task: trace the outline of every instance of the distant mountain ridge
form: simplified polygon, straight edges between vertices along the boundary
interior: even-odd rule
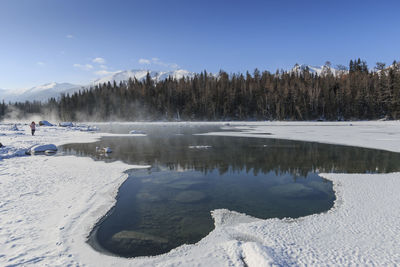
[[[45,101],[52,97],[56,98],[60,96],[61,93],[72,93],[79,90],[83,88],[83,86],[69,83],[59,83],[54,82],[26,89],[8,90],[0,90],[0,100],[4,100],[6,102],[14,102],[37,101]]]
[[[102,78],[97,79],[90,83],[85,85],[79,85],[68,83],[60,83],[54,82],[34,87],[14,90],[0,89],[0,101],[11,102],[40,101],[45,101],[51,98],[58,98],[62,94],[71,94],[80,90],[86,89],[99,84],[115,81],[118,85],[122,81],[127,81],[135,78],[140,81],[145,80],[148,72],[152,80],[156,82],[161,81],[170,77],[177,79],[181,79],[183,77],[194,77],[195,73],[180,69],[179,70],[159,72],[158,71],[144,70],[128,70],[115,72]]]
[[[294,66],[289,72],[300,74],[302,72],[307,70],[311,73],[319,75],[324,75],[330,72],[331,73],[335,76],[339,75],[340,74],[348,73],[348,71],[346,70],[341,70],[334,68],[329,65],[317,66],[313,66],[304,64],[298,65],[300,64],[295,64]]]
[[[186,70],[180,69],[178,70],[161,72],[148,70],[133,70],[119,71],[105,77],[98,79],[93,82],[94,85],[98,84],[107,83],[108,81],[113,82],[114,80],[117,84],[123,81],[128,81],[130,78],[133,79],[135,78],[140,81],[145,80],[148,72],[153,81],[158,82],[166,79],[169,77],[176,79],[180,79],[184,77],[188,77],[190,78],[194,77],[195,73]]]
[[[111,73],[105,77],[99,78],[86,85],[80,85],[68,83],[60,83],[54,82],[26,89],[10,90],[4,89],[0,89],[0,101],[11,102],[40,101],[45,101],[51,98],[57,98],[62,94],[71,94],[80,90],[86,89],[96,85],[114,81],[118,84],[121,82],[127,81],[130,79],[136,79],[140,81],[146,80],[147,72],[155,83],[166,79],[169,77],[176,79],[180,79],[183,77],[193,78],[196,73],[181,69],[170,71],[155,71],[143,69],[132,70],[118,71]],[[295,64],[295,66],[288,72],[291,72],[299,74],[307,69],[311,73],[319,75],[324,75],[330,71],[335,77],[341,73],[347,73],[347,70],[339,70],[334,68],[329,65],[317,66]]]

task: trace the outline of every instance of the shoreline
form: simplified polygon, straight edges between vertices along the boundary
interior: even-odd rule
[[[310,261],[322,263],[333,252],[328,250],[305,258],[300,256],[305,252],[300,253],[297,246],[293,244],[290,248],[281,240],[288,240],[288,236],[282,236],[282,232],[286,232],[295,236],[302,232],[303,235],[299,242],[304,239],[310,242],[316,242],[315,238],[308,235],[300,229],[295,235],[292,228],[288,226],[286,220],[272,219],[263,220],[254,218],[241,214],[224,210],[220,210],[212,211],[216,224],[216,228],[207,236],[197,243],[192,245],[184,245],[173,250],[169,253],[151,257],[140,257],[132,259],[120,258],[111,257],[94,251],[88,244],[80,244],[84,239],[82,230],[78,230],[78,228],[89,230],[89,224],[97,217],[97,222],[106,215],[101,215],[101,211],[106,210],[107,206],[114,205],[115,201],[115,197],[119,187],[126,179],[121,171],[125,168],[131,169],[131,166],[119,162],[115,163],[94,162],[85,158],[82,168],[86,173],[90,173],[90,168],[95,166],[105,171],[111,171],[115,177],[118,172],[121,174],[117,180],[107,184],[107,189],[103,188],[95,189],[89,180],[89,188],[101,203],[91,203],[97,205],[96,208],[84,206],[78,207],[76,211],[82,215],[67,223],[72,228],[67,231],[63,228],[60,232],[62,237],[62,252],[66,252],[65,257],[61,257],[61,262],[50,256],[53,253],[39,250],[38,253],[42,257],[40,262],[46,264],[54,265],[72,263],[79,264],[94,264],[100,260],[105,265],[123,264],[128,265],[165,265],[176,264],[187,265],[191,263],[225,265],[229,262],[239,266],[245,263],[250,266],[253,262],[252,259],[258,259],[258,264],[268,264],[291,263],[302,265]],[[308,227],[316,222],[325,223],[324,217],[336,216],[342,210],[347,208],[344,204],[348,204],[345,196],[347,192],[356,189],[353,184],[349,185],[347,181],[340,177],[347,177],[347,179],[352,179],[356,177],[353,182],[360,184],[362,188],[366,183],[359,179],[367,179],[374,184],[377,176],[379,180],[389,179],[394,188],[385,188],[388,190],[400,188],[400,186],[393,184],[392,180],[400,179],[400,173],[380,174],[328,174],[320,174],[320,176],[332,181],[336,198],[333,207],[325,213],[306,216],[296,219],[290,220],[290,224],[298,225],[303,223]],[[349,132],[335,132],[334,134],[340,142],[348,143],[354,141],[354,128],[360,133],[360,127],[366,127],[374,130],[378,126],[386,126],[378,128],[381,136],[376,136],[379,132],[375,131],[370,139],[383,139],[389,134],[393,139],[400,138],[400,126],[398,122],[389,123],[383,122],[374,122],[364,125],[367,122],[357,123],[353,123]],[[291,127],[305,127],[308,129],[302,129],[302,135],[306,140],[302,141],[320,141],[308,139],[316,139],[315,132],[322,134],[316,130],[325,126],[314,122],[312,123],[318,125],[306,125],[307,123],[296,126],[284,122],[285,127],[276,127],[273,132],[274,135],[262,136],[254,133],[251,137],[293,139],[285,138],[297,129],[291,129]],[[252,122],[247,126],[242,126],[248,129],[254,126],[256,129],[251,129],[252,133],[259,131],[266,132],[266,128],[270,131],[271,126],[269,122],[254,122],[264,126],[255,126]],[[5,161],[13,163],[7,165],[17,164],[19,160],[26,162],[27,165],[36,166],[41,166],[30,162],[37,158],[26,159],[23,157],[16,159],[4,159],[0,161],[0,165],[4,165]],[[86,133],[78,136],[83,143],[90,139],[94,142],[102,136],[101,133],[89,134]],[[385,149],[390,151],[399,152],[400,148],[397,144],[393,144],[393,140],[383,140]],[[60,171],[60,165],[62,161],[59,162],[50,158],[40,158],[43,164],[51,163],[54,169]],[[399,263],[399,251],[387,249],[392,252],[391,256],[386,263]],[[71,137],[60,142],[58,145],[72,142],[76,143],[75,131]],[[23,264],[22,258],[26,261],[30,254],[13,259],[14,264]],[[11,257],[7,256],[7,249],[5,246],[4,249],[0,249],[0,253],[6,255],[0,259],[0,263],[5,259],[11,260]],[[290,255],[280,254],[273,251],[282,251],[282,247],[293,253]],[[0,204],[0,219],[4,220],[4,205]],[[332,134],[326,133],[322,133],[328,136],[321,136],[322,144],[327,137],[332,138]],[[336,260],[344,260],[352,256],[345,253],[352,251],[345,251],[343,257]],[[379,255],[375,255],[369,259],[379,265],[376,259],[380,259]],[[370,142],[363,145],[370,145],[374,148],[382,145]],[[72,166],[79,162],[76,159],[68,158]],[[90,215],[87,219],[84,213],[78,211],[81,209],[88,211]],[[235,223],[226,225],[226,223],[218,224],[218,221],[230,221]],[[102,189],[107,194],[106,198],[99,196]],[[235,133],[240,136],[244,136],[251,133]],[[82,179],[82,174],[77,171],[76,176]],[[347,260],[344,262],[356,264],[353,260]],[[184,259],[178,260],[183,254],[186,255]],[[220,125],[225,126],[226,122],[221,122]],[[328,240],[332,240],[333,235],[330,235]],[[47,137],[42,140],[52,140]],[[19,241],[12,242],[14,246]],[[345,140],[344,136],[351,136]],[[365,135],[361,140],[365,142]],[[361,203],[352,203],[356,206]],[[91,230],[95,228],[92,223]],[[270,233],[272,229],[275,236]],[[54,137],[59,137],[57,132]],[[29,246],[29,241],[24,247]],[[107,168],[114,164],[113,168]],[[254,238],[259,235],[262,238]],[[361,260],[358,264],[364,264]],[[367,185],[364,189],[369,190]],[[55,250],[59,251],[56,245]],[[80,190],[72,192],[78,193]],[[40,192],[39,193],[44,194],[47,192]],[[90,201],[90,197],[85,199]],[[328,224],[330,227],[335,225]],[[32,242],[31,246],[36,245]],[[47,226],[51,227],[52,223]],[[307,133],[307,137],[303,135]],[[86,134],[86,138],[82,137]],[[283,237],[280,239],[276,237]],[[103,177],[107,181],[107,178]]]

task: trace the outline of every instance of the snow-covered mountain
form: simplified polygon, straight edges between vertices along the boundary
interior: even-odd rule
[[[79,90],[84,86],[67,83],[59,83],[54,82],[50,83],[25,89],[9,90],[0,90],[0,100],[4,100],[6,102],[13,102],[20,101],[18,102],[29,101],[44,101],[48,99],[53,97],[55,98],[59,97],[61,93],[72,93]]]
[[[400,62],[394,62],[394,63],[390,65],[384,69],[385,73],[387,71],[390,71],[392,69],[399,69],[400,67]],[[376,72],[380,72],[379,70]]]
[[[144,80],[148,72],[152,79],[156,82],[166,79],[170,76],[175,79],[179,79],[183,77],[193,77],[195,74],[186,70],[181,69],[172,71],[160,72],[148,70],[135,70],[119,71],[107,76],[98,79],[86,85],[79,85],[68,83],[58,83],[54,82],[30,88],[26,89],[8,90],[4,90],[0,89],[0,101],[11,102],[38,101],[45,101],[52,97],[57,98],[63,93],[68,93],[70,94],[97,84],[107,83],[108,81],[112,82],[114,81],[118,84],[122,81],[126,81],[130,78],[135,78],[139,80]]]
[[[122,81],[126,81],[130,78],[133,79],[135,78],[140,81],[146,79],[147,73],[149,73],[152,80],[156,82],[161,81],[170,77],[177,79],[181,79],[183,77],[192,77],[196,74],[187,70],[179,69],[179,70],[160,72],[148,70],[133,70],[119,71],[112,74],[96,80],[92,84],[98,84],[107,83],[108,81],[113,82],[114,80],[117,84]]]
[[[293,68],[289,71],[291,72],[299,74],[304,71],[308,69],[309,72],[314,74],[321,75],[325,75],[330,72],[335,76],[340,74],[347,73],[347,70],[342,70],[336,69],[328,65],[318,66],[313,66],[304,64],[300,65],[299,64],[295,64]]]

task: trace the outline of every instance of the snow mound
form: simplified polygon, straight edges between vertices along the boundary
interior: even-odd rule
[[[260,244],[255,242],[246,242],[241,246],[242,252],[243,261],[245,262],[248,267],[269,266],[278,266],[271,255],[271,249]]]
[[[73,127],[74,126],[72,122],[60,122],[59,125],[61,127]]]
[[[231,226],[243,223],[249,223],[254,222],[262,220],[260,219],[249,216],[245,214],[234,211],[231,211],[227,209],[217,209],[212,211],[211,210],[211,215],[214,221],[214,224],[216,228],[222,227]]]
[[[56,145],[52,144],[48,144],[44,145],[37,145],[32,147],[31,149],[27,151],[28,154],[43,153],[45,152],[50,153],[53,151],[57,151],[58,150]]]
[[[85,132],[90,132],[99,131],[99,128],[95,126],[81,126],[80,125],[79,130]]]

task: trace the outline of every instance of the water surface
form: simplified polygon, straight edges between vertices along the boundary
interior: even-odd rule
[[[125,125],[120,128],[111,128],[116,133],[127,133],[131,130],[145,132],[147,136],[117,137],[104,137],[97,143],[64,145],[61,149],[62,154],[89,156],[97,160],[112,161],[119,160],[132,164],[144,164],[153,166],[147,170],[129,170],[129,179],[120,187],[116,205],[95,228],[90,239],[103,249],[114,254],[128,257],[161,254],[183,244],[195,243],[208,234],[213,228],[213,223],[210,213],[213,209],[223,208],[240,212],[259,218],[289,217],[293,218],[326,211],[332,207],[335,198],[331,182],[318,176],[318,172],[372,172],[390,172],[399,170],[400,156],[395,153],[370,149],[305,142],[270,139],[195,135],[193,134],[221,130],[217,127],[150,126],[142,127]],[[110,147],[114,151],[110,154],[99,153],[97,148]]]

